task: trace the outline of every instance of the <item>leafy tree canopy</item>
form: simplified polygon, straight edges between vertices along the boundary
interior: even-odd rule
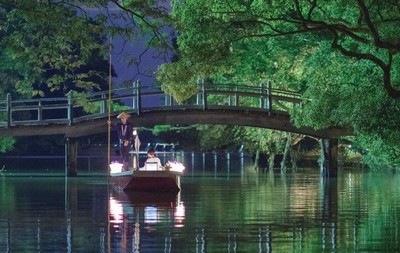
[[[88,64],[93,57],[106,57],[103,44],[104,40],[104,19],[97,17],[90,18],[77,13],[77,8],[66,3],[46,1],[2,1],[0,5],[0,17],[2,21],[0,27],[0,44],[2,49],[0,55],[3,64],[0,69],[2,75],[7,76],[8,86],[18,93],[28,97],[39,95],[44,95],[44,91],[54,91],[61,90],[65,93],[76,88],[85,90],[100,87],[91,78],[104,75],[101,71],[91,68],[87,68]]]
[[[400,21],[399,3],[395,1],[366,1],[360,0],[352,2],[339,0],[333,1],[322,0],[308,1],[300,1],[296,0],[283,2],[257,0],[251,1],[237,0],[233,1],[211,0],[200,1],[196,0],[182,1],[174,0],[172,15],[176,22],[175,26],[179,33],[178,42],[182,63],[194,68],[197,75],[208,75],[218,73],[223,68],[224,73],[233,71],[240,58],[234,57],[243,52],[252,51],[254,42],[272,55],[283,56],[277,49],[282,49],[276,42],[285,42],[284,53],[290,50],[290,55],[307,54],[312,54],[312,50],[319,47],[321,42],[328,43],[331,50],[343,56],[358,60],[363,60],[378,68],[381,79],[380,83],[391,97],[400,97],[398,72],[395,67],[399,60],[400,43],[399,36],[400,29],[398,25]],[[263,68],[271,69],[271,65]],[[292,60],[293,56],[285,59]],[[308,68],[315,67],[308,64]]]
[[[216,80],[227,80],[239,83],[258,83],[273,80],[273,85],[302,92],[305,105],[292,111],[293,119],[298,126],[311,126],[317,129],[332,126],[348,126],[353,129],[358,141],[365,149],[369,146],[369,153],[379,155],[380,151],[385,151],[386,160],[390,166],[398,166],[400,162],[395,159],[399,153],[400,136],[398,132],[400,105],[400,71],[398,67],[400,62],[400,4],[396,1],[368,1],[364,0],[350,1],[335,0],[293,1],[255,1],[190,0],[182,1],[176,0],[171,3],[173,7],[172,16],[179,35],[177,39],[179,61],[163,65],[158,72],[158,78],[164,86],[164,90],[176,96],[178,100],[187,99],[194,91],[194,85],[197,79],[207,77]]]
[[[162,5],[163,1],[151,1],[65,0],[61,1],[45,0],[32,1],[22,0],[0,0],[0,62],[0,77],[2,81],[0,88],[0,98],[4,99],[7,93],[11,93],[12,97],[63,96],[72,90],[79,93],[92,90],[107,89],[108,69],[108,55],[109,45],[108,38],[118,35],[127,41],[133,41],[144,36],[148,39],[148,47],[153,46],[160,48],[160,54],[164,52],[167,44],[164,40],[165,36],[162,32],[165,26],[163,16],[168,17],[167,9]],[[9,150],[12,146],[14,141],[9,138],[0,138],[0,151]]]
[[[148,38],[148,46],[155,46],[164,52],[167,44],[162,33],[165,26],[165,22],[163,17],[167,17],[167,9],[161,5],[162,1],[116,1],[81,0],[49,1],[26,1],[22,0],[0,1],[0,45],[2,49],[0,53],[2,64],[0,68],[0,76],[4,78],[3,92],[16,92],[27,97],[38,95],[42,96],[49,92],[61,91],[65,94],[71,90],[85,91],[101,88],[101,83],[107,80],[108,70],[103,68],[99,69],[98,65],[106,65],[108,58],[108,38],[118,35],[127,41],[133,41],[143,37]]]

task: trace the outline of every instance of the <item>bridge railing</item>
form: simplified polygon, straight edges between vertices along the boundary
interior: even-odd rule
[[[296,105],[301,102],[301,95],[292,91],[288,91],[276,89],[272,89],[270,81],[265,84],[263,83],[258,86],[250,85],[234,85],[230,84],[220,85],[210,84],[212,85],[201,84],[197,96],[201,98],[197,101],[203,101],[203,106],[208,109],[215,108],[219,109],[225,107],[228,109],[233,109],[231,108],[254,110],[266,111],[270,113],[274,111],[287,112]]]
[[[247,85],[215,84],[197,83],[197,93],[189,99],[183,103],[176,103],[170,95],[164,93],[159,86],[150,86],[142,85],[138,82],[134,82],[132,87],[114,89],[110,92],[105,91],[82,94],[70,94],[66,97],[27,99],[13,100],[8,93],[6,100],[0,100],[0,127],[9,127],[23,125],[72,124],[83,121],[104,117],[108,114],[108,106],[112,103],[112,112],[128,111],[138,115],[146,111],[167,110],[185,110],[189,109],[204,110],[222,109],[233,110],[251,110],[269,113],[274,112],[287,113],[293,107],[301,102],[300,94],[294,92],[276,89],[272,89],[270,82],[256,86]],[[115,106],[120,103],[119,107]]]
[[[68,115],[68,99],[63,97],[57,98],[24,99],[12,100],[10,94],[7,94],[7,99],[0,101],[0,126],[4,127],[8,127],[16,125],[26,125],[49,124],[56,122],[59,123],[67,123]]]

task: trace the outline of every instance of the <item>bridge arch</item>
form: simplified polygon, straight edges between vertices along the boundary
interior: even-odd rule
[[[194,96],[184,103],[180,104],[175,103],[171,96],[163,93],[160,87],[154,86],[142,86],[139,82],[135,82],[132,87],[112,90],[110,99],[108,91],[95,92],[83,97],[67,97],[12,100],[9,94],[5,100],[0,100],[0,129],[0,136],[18,136],[63,134],[67,137],[78,137],[107,131],[108,108],[109,102],[122,103],[127,106],[123,110],[129,112],[134,116],[130,119],[135,126],[153,126],[159,124],[181,124],[185,125],[196,124],[217,124],[251,126],[293,132],[323,138],[336,138],[349,133],[348,129],[335,127],[326,129],[316,130],[306,127],[298,128],[292,124],[289,113],[290,109],[301,104],[300,94],[290,91],[273,89],[269,83],[257,86],[205,84],[199,84],[197,88],[198,92]],[[112,118],[122,111],[111,111]],[[84,112],[84,106],[89,107],[92,112]]]
[[[109,111],[110,103],[122,103],[126,106],[122,110],[132,114],[130,121],[137,127],[169,124],[170,125],[215,124],[251,126],[285,131],[308,135],[328,140],[326,154],[329,160],[337,160],[337,139],[342,135],[350,134],[348,129],[335,127],[327,129],[317,130],[305,127],[299,128],[293,125],[290,119],[289,110],[301,104],[300,94],[292,91],[273,89],[270,82],[258,86],[209,84],[201,83],[197,86],[197,93],[184,103],[180,104],[175,103],[171,96],[163,93],[160,87],[154,86],[144,86],[136,81],[131,87],[91,93],[81,97],[75,97],[71,95],[67,97],[12,100],[9,94],[5,100],[0,101],[0,120],[0,136],[64,135],[67,139],[66,143],[73,143],[73,138],[100,133],[108,130],[107,123],[109,112],[113,120],[121,111]],[[85,106],[90,108],[89,112],[83,110]],[[337,162],[333,166],[337,170]]]

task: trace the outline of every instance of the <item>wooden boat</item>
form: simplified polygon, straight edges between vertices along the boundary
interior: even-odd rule
[[[136,191],[159,192],[180,192],[180,177],[183,173],[181,172],[166,170],[147,171],[145,170],[134,171],[130,170],[132,171],[110,172],[111,180],[115,188],[125,191]]]

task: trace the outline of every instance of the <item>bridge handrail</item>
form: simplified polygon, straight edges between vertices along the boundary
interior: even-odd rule
[[[191,99],[181,104],[175,103],[171,96],[164,93],[160,86],[152,86],[142,85],[137,81],[130,87],[121,87],[112,90],[110,101],[115,102],[122,103],[127,106],[128,111],[139,114],[144,111],[157,110],[203,109],[204,110],[212,108],[230,109],[234,110],[241,109],[252,109],[269,113],[272,111],[281,111],[281,113],[288,113],[287,110],[301,102],[301,97],[299,93],[280,89],[273,89],[270,84],[250,85],[214,84],[197,84],[197,92]],[[71,124],[84,120],[88,120],[103,116],[107,113],[107,109],[109,96],[109,91],[97,91],[76,96],[71,94],[67,97],[22,99],[12,100],[11,95],[7,95],[7,100],[0,100],[0,126],[12,127],[18,125],[43,124]],[[82,101],[93,106],[93,111],[89,112],[84,110]],[[153,104],[146,103],[145,98],[153,101]],[[252,105],[258,100],[259,102],[257,106]],[[57,117],[54,116],[54,110],[57,110]],[[245,103],[249,99],[254,102]],[[158,97],[158,100],[152,99],[152,97]],[[211,99],[214,95],[214,101]],[[244,104],[240,103],[245,100]]]
[[[296,91],[279,89],[270,87],[266,84],[261,83],[263,84],[257,85],[245,85],[239,84],[241,85],[235,84],[205,84],[205,87],[207,87],[207,90],[212,90],[212,88],[216,88],[218,90],[227,89],[231,91],[235,90],[239,91],[240,90],[253,90],[255,94],[256,93],[260,93],[261,90],[267,91],[266,90],[270,89],[272,93],[286,95],[291,96],[295,96],[299,98],[301,97],[301,93]],[[203,87],[203,84],[198,85]]]

